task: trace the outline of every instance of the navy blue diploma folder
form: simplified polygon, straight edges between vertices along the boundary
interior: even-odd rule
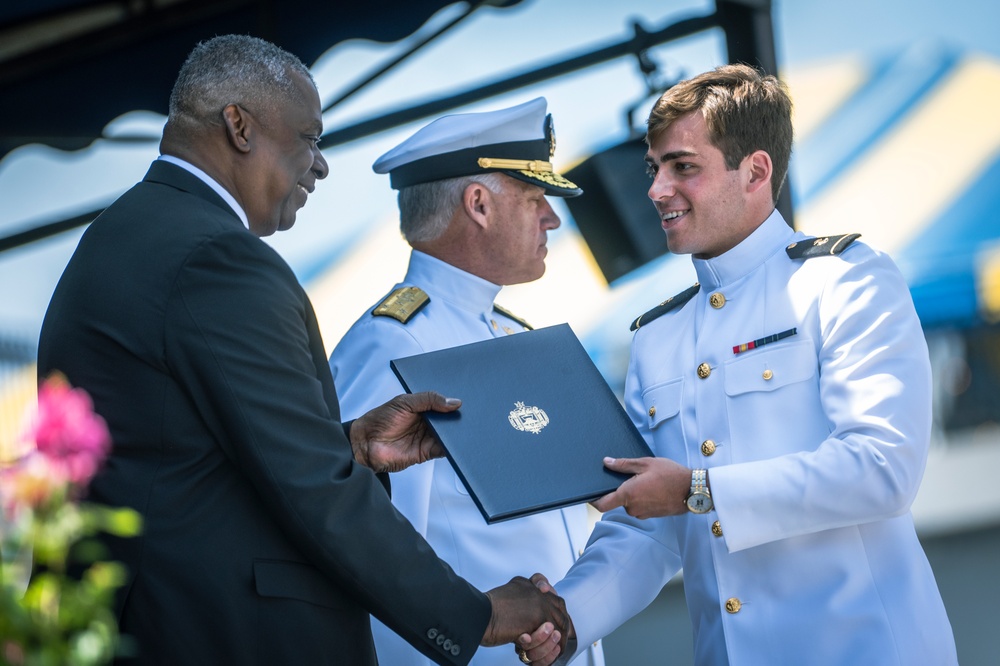
[[[424,414],[445,447],[448,457],[488,524],[593,500],[616,489],[628,476],[608,471],[603,465],[603,457],[647,457],[653,455],[568,324],[560,325],[394,360],[390,364],[407,393],[431,390],[463,400],[460,410],[446,414],[431,412]]]

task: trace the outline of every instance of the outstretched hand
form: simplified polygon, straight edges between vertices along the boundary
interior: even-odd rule
[[[356,460],[376,472],[398,472],[410,466],[443,456],[444,450],[440,442],[421,414],[426,411],[451,412],[459,408],[461,401],[454,398],[447,398],[435,392],[398,395],[388,402],[371,410],[353,422],[350,433],[351,444]]]
[[[687,512],[686,500],[691,484],[691,470],[669,459],[656,457],[638,458],[604,458],[604,466],[610,470],[635,475],[625,481],[614,491],[591,503],[601,513],[622,506],[630,516],[642,519],[654,517],[679,515]]]
[[[533,643],[532,663],[548,666],[566,649],[567,641],[573,633],[572,622],[566,610],[564,601],[553,592],[542,574],[535,574],[530,580],[517,576],[504,585],[490,590],[487,594],[491,601],[493,610],[489,626],[482,640],[483,646],[494,646],[517,641],[521,644]],[[543,592],[539,586],[543,581],[548,591]]]

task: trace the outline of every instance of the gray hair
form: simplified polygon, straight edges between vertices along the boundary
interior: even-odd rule
[[[433,241],[443,234],[451,219],[455,209],[461,202],[464,191],[471,183],[479,183],[495,194],[504,192],[505,184],[503,175],[497,171],[469,176],[465,176],[409,186],[400,190],[398,197],[398,205],[400,213],[400,226],[403,236],[409,243]]]
[[[267,118],[279,101],[290,100],[300,102],[300,94],[291,75],[295,72],[302,74],[315,84],[308,69],[298,57],[265,40],[245,35],[224,35],[199,43],[193,50],[181,68],[169,100],[169,123],[177,125],[201,125],[222,123],[221,112],[229,104],[239,104],[251,112]]]

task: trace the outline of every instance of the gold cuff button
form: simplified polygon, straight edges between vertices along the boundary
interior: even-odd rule
[[[771,380],[773,377],[773,372],[769,369],[768,369],[763,372],[762,376],[764,380]]]
[[[710,456],[714,454],[717,448],[716,444],[713,440],[709,439],[704,441],[701,445],[701,451],[704,456]]]
[[[726,298],[721,292],[716,292],[711,294],[709,298],[709,302],[712,307],[716,309],[720,309],[724,306],[726,302]]]
[[[713,522],[711,528],[712,534],[717,537],[722,537],[723,533],[721,526],[720,521],[717,520]]]
[[[704,379],[710,376],[711,372],[711,367],[706,363],[701,363],[697,368],[697,373],[698,377]]]
[[[491,319],[490,322],[494,330],[498,330],[499,328],[497,323],[495,320]]]
[[[725,605],[726,611],[732,614],[738,613],[741,609],[742,605],[741,601],[737,598],[731,598],[726,601]]]
[[[651,406],[648,410],[648,414],[651,418],[655,416],[656,411],[656,407],[655,406]]]

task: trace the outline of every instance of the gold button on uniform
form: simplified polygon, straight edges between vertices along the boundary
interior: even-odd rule
[[[762,376],[764,380],[771,380],[773,377],[773,372],[769,369],[768,369],[763,372]]]
[[[655,406],[651,406],[648,410],[648,414],[651,418],[655,416],[656,411],[656,407]]]
[[[698,377],[703,379],[708,377],[711,373],[711,367],[706,363],[701,363],[697,368],[697,373]]]
[[[709,296],[709,302],[712,307],[716,309],[722,308],[726,304],[726,299],[724,295],[719,292],[715,292]]]
[[[713,455],[716,450],[716,445],[714,441],[710,439],[704,441],[701,445],[701,451],[704,456],[709,456]]]
[[[711,528],[712,534],[717,537],[722,537],[723,533],[721,526],[720,521],[717,520],[713,522]]]
[[[495,320],[491,319],[490,322],[494,330],[498,330],[499,328],[497,323]]]
[[[726,601],[725,606],[726,610],[731,614],[734,614],[739,612],[741,608],[742,604],[740,600],[736,598],[731,598]]]

